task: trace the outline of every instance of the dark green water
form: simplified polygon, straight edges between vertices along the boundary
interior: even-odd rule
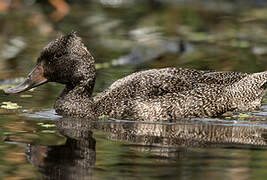
[[[0,179],[164,179],[266,179],[267,155],[267,105],[265,97],[260,111],[256,113],[237,114],[219,119],[184,119],[172,124],[157,124],[123,121],[103,120],[65,119],[58,116],[53,112],[54,101],[62,89],[62,85],[50,83],[19,95],[7,96],[0,90]],[[60,35],[76,29],[88,48],[96,58],[97,68],[97,77],[95,93],[100,92],[116,80],[134,72],[147,69],[173,66],[190,68],[248,72],[266,71],[267,67],[267,22],[267,4],[263,1],[236,1],[232,3],[225,1],[202,1],[175,2],[169,1],[162,3],[158,1],[103,1],[69,1],[70,11],[66,16],[58,21],[52,19],[53,8],[49,3],[29,1],[19,1],[8,9],[0,12],[0,89],[20,82],[31,70],[41,49],[51,40]],[[19,106],[14,109],[5,109],[5,102],[12,102]]]

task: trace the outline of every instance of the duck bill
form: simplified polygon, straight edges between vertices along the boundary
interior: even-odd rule
[[[44,77],[44,70],[42,64],[43,63],[38,63],[32,71],[27,77],[24,81],[24,82],[15,87],[3,90],[7,94],[14,94],[26,91],[33,88],[41,85],[49,81]]]

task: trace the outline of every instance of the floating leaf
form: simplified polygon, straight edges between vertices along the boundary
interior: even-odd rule
[[[7,102],[2,102],[3,105],[1,105],[1,108],[6,109],[18,109],[22,107],[23,106],[19,106],[17,103],[13,103],[9,101]]]
[[[239,114],[238,117],[241,118],[245,118],[250,116],[247,114]]]
[[[15,132],[3,132],[4,135],[10,135],[17,134]]]
[[[108,68],[112,65],[111,64],[106,62],[107,63],[99,63],[95,64],[95,68],[98,69]]]
[[[39,126],[47,128],[55,127],[57,125],[53,124],[42,124]]]
[[[99,116],[98,119],[103,120],[110,118],[108,115],[101,115],[103,116]]]
[[[21,98],[28,98],[32,97],[32,95],[26,94],[24,95],[20,95]]]
[[[55,133],[57,131],[51,130],[43,130],[40,132],[45,133]]]
[[[237,115],[232,116],[239,119],[241,119],[251,117],[247,114],[243,114],[241,113]]]

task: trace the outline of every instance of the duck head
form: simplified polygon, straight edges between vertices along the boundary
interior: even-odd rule
[[[81,85],[86,87],[92,90],[94,86],[95,77],[95,73],[94,60],[90,53],[81,41],[81,38],[77,36],[75,32],[71,32],[71,33],[65,36],[59,38],[49,43],[42,51],[40,55],[34,68],[27,77],[24,82],[17,86],[17,87],[6,89],[4,93],[10,94],[19,93],[30,89],[39,86],[48,82],[57,82],[65,85],[70,88]]]

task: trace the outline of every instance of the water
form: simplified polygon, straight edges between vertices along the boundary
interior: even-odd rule
[[[109,119],[100,120],[63,118],[55,114],[53,107],[54,101],[62,89],[62,85],[50,83],[21,94],[8,96],[0,90],[0,179],[161,179],[266,179],[267,151],[266,97],[259,112],[248,112],[244,114],[232,114],[217,118],[208,118],[182,119],[174,123],[150,123]],[[57,21],[50,16],[53,11],[51,4],[37,1],[21,1],[8,10],[0,12],[0,89],[21,82],[32,68],[41,49],[51,40],[58,36],[59,32],[67,33],[76,29],[88,48],[96,58],[97,66],[97,78],[95,94],[103,90],[116,80],[134,72],[152,68],[175,66],[200,69],[208,69],[250,72],[265,71],[267,66],[266,56],[267,52],[266,23],[266,3],[263,1],[230,3],[226,0],[219,3],[191,1],[186,2],[178,1],[147,1],[106,1],[70,2],[70,11],[64,18]],[[16,103],[15,109],[7,109],[3,106],[5,102]]]

